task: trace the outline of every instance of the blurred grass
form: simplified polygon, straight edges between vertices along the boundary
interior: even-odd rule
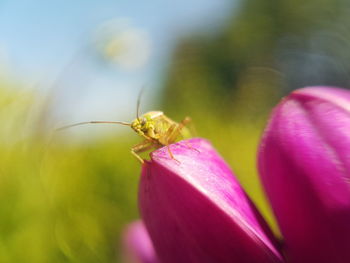
[[[35,125],[42,116],[31,113],[40,104],[30,92],[24,93],[18,89],[6,89],[7,84],[2,84],[0,90],[0,121],[1,125],[0,154],[0,262],[116,262],[122,226],[137,217],[137,184],[140,166],[129,154],[129,148],[133,141],[133,137],[127,134],[103,139],[87,145],[67,143],[64,135],[45,132]]]

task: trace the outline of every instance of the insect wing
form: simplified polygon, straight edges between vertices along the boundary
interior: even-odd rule
[[[167,117],[163,114],[153,118],[153,119],[155,127],[155,132],[162,137],[167,135],[170,128],[174,125],[176,125],[176,122],[173,121]]]

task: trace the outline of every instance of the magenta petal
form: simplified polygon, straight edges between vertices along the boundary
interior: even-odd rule
[[[237,263],[246,262],[256,263],[275,262],[282,262],[281,256],[274,246],[274,242],[271,234],[258,212],[252,204],[227,165],[209,143],[202,139],[197,138],[177,143],[170,146],[176,160],[171,158],[166,147],[160,149],[152,153],[152,161],[144,164],[139,191],[139,203],[141,214],[162,263],[173,263],[185,262],[197,263],[213,262],[218,263],[233,262]]]
[[[264,186],[275,213],[283,235],[285,239],[287,252],[292,261],[298,263],[320,263],[327,262],[346,263],[350,262],[350,103],[350,92],[342,89],[318,87],[312,87],[298,90],[292,93],[279,104],[274,111],[263,138],[259,154],[259,169]]]
[[[124,256],[124,263],[159,263],[156,255],[151,241],[147,231],[142,221],[139,220],[134,222],[127,226],[123,236]]]

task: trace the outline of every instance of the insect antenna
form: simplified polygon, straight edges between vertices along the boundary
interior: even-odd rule
[[[140,122],[139,115],[140,117],[140,107],[141,99],[143,94],[144,88],[142,88],[139,93],[138,96],[137,102],[136,113],[137,118]]]
[[[65,126],[56,129],[56,131],[66,130],[64,129],[66,129],[77,126],[89,124],[118,124],[126,126],[131,126],[131,123],[124,122],[118,121],[89,121],[85,122],[81,122]]]

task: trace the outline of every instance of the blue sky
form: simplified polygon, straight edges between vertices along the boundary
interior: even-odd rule
[[[56,90],[58,115],[63,121],[72,121],[96,118],[110,119],[129,118],[134,105],[135,97],[142,86],[146,85],[148,93],[155,93],[161,74],[178,36],[223,22],[229,13],[234,0],[179,0],[175,1],[157,0],[152,1],[114,0],[78,0],[74,1],[52,0],[0,0],[0,53],[5,54],[6,60],[0,58],[0,63],[6,63],[11,74],[23,82],[31,83],[36,86],[40,86],[42,90],[48,90],[53,82],[60,87]],[[146,35],[150,45],[150,50],[147,62],[142,66],[133,70],[105,65],[89,53],[93,42],[99,35],[97,30],[110,21],[127,21],[128,27],[137,31],[141,31]],[[150,94],[148,104],[153,104]]]

